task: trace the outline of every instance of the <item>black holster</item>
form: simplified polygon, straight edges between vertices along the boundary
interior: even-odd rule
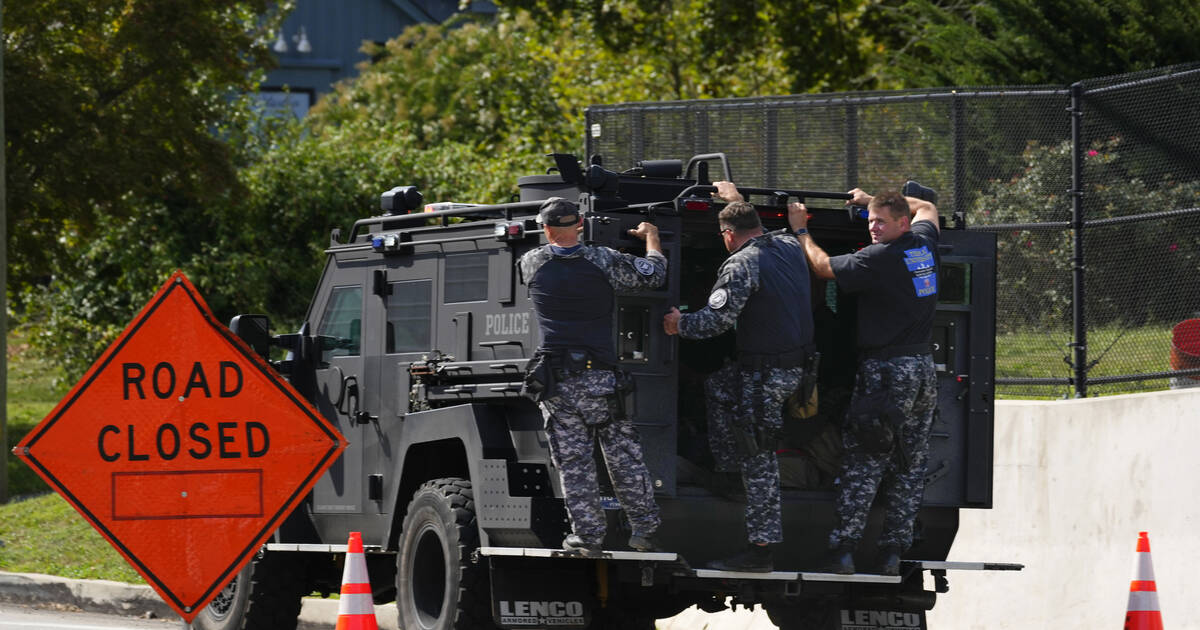
[[[863,451],[867,453],[882,454],[891,451],[896,437],[893,423],[892,406],[886,390],[879,390],[867,395],[855,396],[847,412],[846,429],[853,434]]]
[[[891,396],[887,370],[882,370],[879,388],[868,394],[854,397],[847,412],[846,429],[854,435],[864,452],[875,454],[893,453],[906,468],[909,457],[903,446],[901,430],[906,418]]]
[[[535,402],[539,402],[554,395],[557,382],[556,357],[560,356],[556,353],[538,350],[528,361],[522,384],[521,394]]]
[[[632,409],[633,405],[632,396],[636,389],[636,382],[632,376],[622,369],[615,367],[613,369],[615,381],[614,393],[609,397],[608,402],[610,417],[616,421],[621,421],[632,417]]]

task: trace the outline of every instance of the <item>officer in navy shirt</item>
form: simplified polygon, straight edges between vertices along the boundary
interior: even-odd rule
[[[871,245],[849,254],[831,257],[807,233],[807,211],[802,203],[789,204],[789,223],[797,232],[813,272],[820,278],[834,280],[841,291],[857,295],[858,370],[853,397],[843,432],[844,455],[836,485],[836,522],[828,541],[831,551],[828,571],[844,574],[855,573],[853,554],[864,532],[869,511],[877,492],[883,491],[885,512],[883,530],[877,542],[876,572],[898,576],[901,555],[912,545],[914,521],[923,497],[929,436],[937,397],[936,378],[930,343],[938,290],[938,259],[939,218],[935,204],[892,191],[873,197],[856,187],[848,204],[867,205]]]
[[[597,472],[593,454],[594,442],[599,442],[616,495],[633,529],[628,545],[638,551],[661,550],[655,534],[661,520],[635,425],[619,411],[617,384],[618,370],[614,339],[614,291],[630,292],[661,287],[666,282],[667,262],[662,252],[657,227],[644,221],[628,234],[646,242],[646,256],[639,257],[600,246],[584,245],[578,241],[583,219],[575,203],[556,197],[544,202],[538,214],[548,243],[524,254],[517,264],[522,280],[528,287],[542,338],[535,360],[546,360],[554,373],[554,384],[538,402],[543,414],[552,460],[559,474],[572,531],[562,543],[565,550],[589,553],[599,551],[606,534],[606,521],[597,488]]]

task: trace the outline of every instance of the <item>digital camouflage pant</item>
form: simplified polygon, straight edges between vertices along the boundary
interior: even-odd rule
[[[844,450],[840,476],[835,480],[837,521],[829,537],[830,548],[856,544],[861,540],[871,506],[878,492],[883,492],[885,513],[882,532],[877,543],[879,547],[895,546],[904,551],[911,546],[915,517],[923,499],[924,481],[928,456],[928,444],[937,397],[935,368],[930,355],[860,360],[854,393],[855,397],[879,390],[886,379],[891,398],[904,417],[903,423],[894,429],[898,434],[898,443],[905,453],[865,453],[851,431],[842,431]]]
[[[557,382],[555,394],[540,403],[546,426],[552,460],[559,473],[565,501],[573,532],[587,543],[601,543],[605,535],[606,523],[598,491],[597,473],[593,452],[593,441],[599,442],[617,498],[629,519],[634,535],[647,536],[655,533],[660,523],[658,508],[654,500],[652,482],[644,462],[638,433],[630,419],[612,420],[607,399],[614,393],[615,381],[613,372],[604,369],[569,373]]]
[[[775,449],[768,446],[747,457],[739,456],[734,435],[736,424],[746,421],[754,422],[756,435],[779,435],[782,430],[783,405],[800,384],[803,368],[769,369],[757,371],[743,369],[735,363],[730,362],[706,378],[706,404],[710,446],[719,471],[741,471],[746,494],[745,520],[748,540],[752,543],[775,543],[783,541],[779,465]]]

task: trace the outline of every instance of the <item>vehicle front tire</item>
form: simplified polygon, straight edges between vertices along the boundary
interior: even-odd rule
[[[492,627],[490,593],[486,566],[472,561],[472,556],[478,547],[479,541],[471,481],[459,478],[444,478],[426,482],[415,492],[407,510],[399,543],[396,578],[399,625],[406,630],[463,630]]]
[[[192,622],[193,630],[296,630],[303,597],[306,593],[304,567],[289,555],[267,553],[251,561]]]

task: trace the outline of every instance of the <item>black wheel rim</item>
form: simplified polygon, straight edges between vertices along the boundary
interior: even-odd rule
[[[417,534],[412,556],[412,570],[409,581],[413,604],[418,621],[423,628],[433,628],[441,617],[444,606],[447,561],[441,531],[434,524],[428,523],[421,527]]]
[[[233,608],[236,600],[237,586],[239,577],[236,577],[222,589],[208,606],[208,610],[209,616],[216,620],[223,620],[229,615]]]

